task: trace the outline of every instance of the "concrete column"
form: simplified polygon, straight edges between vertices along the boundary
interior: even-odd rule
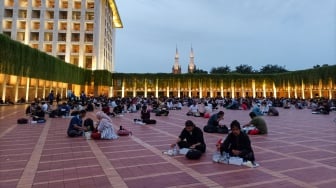
[[[235,87],[234,82],[232,79],[231,84],[231,97],[234,98],[235,98],[235,88],[234,85]]]
[[[147,79],[145,79],[144,88],[144,97],[147,97],[147,91],[148,93],[147,88]]]
[[[125,97],[125,79],[123,79],[122,82],[122,97],[121,95],[122,98]]]
[[[188,91],[189,89],[188,94],[190,98],[192,96],[191,89],[191,80],[189,78],[188,83]]]
[[[19,101],[18,100],[18,96],[19,86],[21,81],[21,77],[17,76],[16,85],[15,83],[15,88],[14,101],[13,102]]]
[[[170,89],[169,84],[166,88],[166,96],[169,97],[169,93]]]
[[[319,93],[319,97],[322,97],[322,92],[323,84],[321,78],[319,81],[319,89],[318,87]]]
[[[158,98],[159,97],[158,94],[158,84],[159,80],[157,79],[156,78],[155,89],[155,97]]]
[[[221,80],[220,87],[221,93],[221,97],[224,97],[224,82],[225,81]]]
[[[301,89],[302,97],[302,99],[305,99],[305,85],[302,79]]]
[[[38,79],[36,79],[35,91],[34,98],[38,98],[38,92],[39,84],[40,80]]]
[[[291,92],[291,88],[288,81],[287,91],[288,93],[288,98],[291,98],[291,93],[290,90]]]
[[[204,97],[202,95],[203,88],[202,87],[202,82],[203,81],[199,80],[199,98],[200,98]]]
[[[274,82],[273,83],[273,97],[276,98],[277,98],[277,89]]]
[[[30,82],[30,78],[27,78],[26,89],[26,93],[25,100],[28,101],[29,99],[29,90]]]
[[[180,79],[178,79],[178,86],[177,84],[178,95],[177,95],[180,99],[181,95],[180,97],[181,90],[181,86]]]
[[[213,93],[212,80],[210,78],[210,84],[209,82],[210,86],[210,97],[213,97]]]
[[[133,97],[136,97],[136,90],[137,84],[135,83],[137,83],[136,80],[137,79],[134,79],[133,86]]]
[[[312,100],[313,96],[313,85],[311,84],[309,89],[310,91],[310,97]]]
[[[333,83],[331,79],[329,81],[329,88],[328,86],[329,94],[329,99],[332,99],[333,95],[332,89],[333,87]]]
[[[253,98],[256,98],[256,89],[255,80],[252,80],[252,94]]]
[[[264,79],[263,83],[262,88],[263,86],[262,90],[263,88],[263,97],[266,98],[266,83]]]
[[[46,97],[46,80],[42,81],[44,82],[43,87],[43,96],[42,96],[44,101],[45,97]]]
[[[4,102],[6,98],[6,89],[7,83],[9,79],[9,75],[5,74],[4,77],[3,83],[2,86],[2,98]]]

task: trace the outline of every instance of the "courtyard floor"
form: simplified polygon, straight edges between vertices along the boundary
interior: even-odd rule
[[[184,156],[168,156],[161,153],[169,149],[169,145],[174,142],[182,129],[186,120],[191,119],[198,126],[202,128],[206,123],[208,119],[186,116],[187,107],[179,111],[171,111],[168,117],[157,117],[152,114],[152,118],[157,120],[157,125],[142,125],[134,124],[133,119],[140,117],[139,113],[128,113],[121,117],[113,118],[116,129],[121,125],[133,132],[133,136],[123,137],[113,141],[104,141],[86,140],[82,137],[76,138],[67,138],[66,131],[70,118],[48,118],[46,124],[27,124],[19,125],[15,122],[18,118],[25,117],[25,105],[16,105],[12,106],[0,106],[0,188],[19,187],[49,188],[104,187],[156,188],[171,187],[201,188],[206,187],[246,187],[250,188],[273,187],[291,188],[296,187],[307,187],[332,188],[336,187],[336,124],[334,120],[336,116],[336,112],[332,112],[328,115],[312,115],[311,110],[279,109],[280,116],[276,117],[263,116],[268,124],[269,134],[264,136],[250,136],[256,159],[260,166],[256,168],[212,163],[212,155],[215,151],[215,143],[225,135],[204,133],[207,146],[207,151],[200,160],[194,161],[187,160]],[[248,111],[238,110],[228,110],[219,108],[225,112],[224,124],[229,125],[232,120],[236,119],[243,124],[249,121]],[[88,112],[86,116],[96,120],[94,112]]]

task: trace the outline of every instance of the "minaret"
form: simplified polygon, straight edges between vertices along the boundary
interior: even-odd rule
[[[175,74],[181,74],[181,66],[179,64],[179,56],[177,47],[176,47],[175,62],[172,68],[172,73]]]
[[[193,73],[196,69],[196,67],[194,63],[194,54],[192,46],[191,45],[190,60],[188,67],[188,73]]]

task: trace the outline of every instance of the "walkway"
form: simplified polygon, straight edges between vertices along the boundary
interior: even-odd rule
[[[24,117],[24,105],[0,106],[0,188],[19,187],[68,188],[85,187],[114,187],[119,188],[124,187],[137,188],[186,187],[190,188],[213,187],[281,187],[285,188],[298,187],[308,187],[333,188],[336,184],[336,123],[332,120],[336,118],[336,111],[328,115],[313,115],[310,110],[280,109],[280,117],[264,117],[269,125],[269,134],[265,136],[250,136],[259,167],[251,168],[213,163],[211,160],[216,141],[224,135],[216,134],[204,134],[208,148],[207,153],[198,161],[190,161],[181,156],[171,157],[162,154],[176,138],[184,126],[185,120],[190,119],[202,128],[207,119],[186,116],[186,108],[181,111],[170,111],[169,117],[152,117],[158,121],[157,125],[135,125],[132,120],[140,114],[126,114],[122,117],[114,118],[116,128],[122,125],[133,132],[133,136],[123,137],[114,141],[100,141],[86,140],[82,137],[78,138],[69,138],[64,134],[70,119],[62,118],[48,119],[46,124],[36,124],[16,125],[17,117]],[[225,123],[228,124],[235,119],[239,120],[242,124],[249,121],[248,111],[235,111],[225,110]],[[88,113],[88,117],[94,118],[95,113]]]

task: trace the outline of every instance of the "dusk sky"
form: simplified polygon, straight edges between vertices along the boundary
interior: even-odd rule
[[[307,69],[319,64],[327,64],[332,65],[336,64],[336,0],[331,0],[116,0],[124,28],[118,29],[116,34],[115,67],[115,72],[132,73],[171,73],[177,45],[180,57],[180,63],[183,73],[187,72],[191,44],[194,50],[196,68],[205,70],[209,72],[213,67],[228,66],[233,70],[241,64],[247,64],[258,70],[268,64],[283,66],[289,71]]]

